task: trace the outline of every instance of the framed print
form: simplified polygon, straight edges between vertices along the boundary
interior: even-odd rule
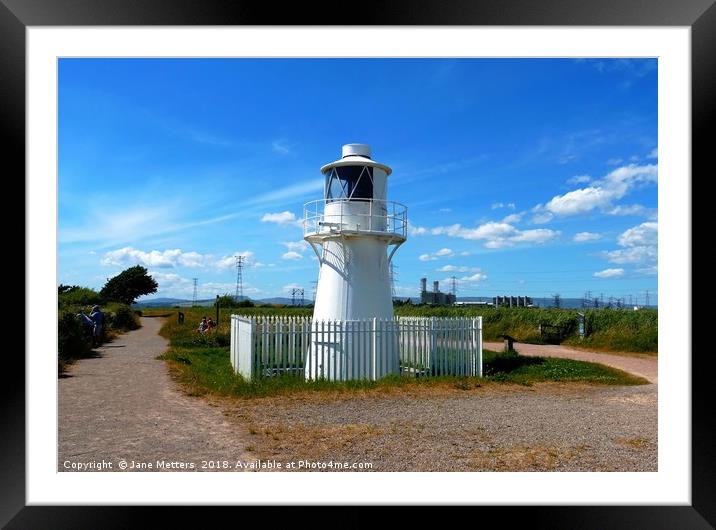
[[[173,505],[462,506],[509,521],[554,528],[711,527],[715,524],[713,426],[704,358],[692,347],[691,192],[694,172],[705,172],[706,134],[713,108],[716,8],[710,0],[644,6],[638,2],[510,2],[496,6],[471,2],[366,4],[325,10],[305,5],[276,10],[254,3],[70,2],[1,0],[0,15],[7,157],[26,178],[25,360],[9,356],[16,383],[5,386],[2,519],[8,527],[130,525],[144,505]],[[449,386],[435,402],[396,399],[373,419],[362,409],[302,395],[300,404],[280,400],[282,389],[255,386],[280,372],[306,383],[347,384],[367,393],[382,376],[443,377]],[[85,311],[92,347],[65,372],[47,361]],[[289,462],[293,453],[319,470],[329,455],[376,465],[375,473],[283,473],[266,462]],[[590,385],[600,378],[641,389],[604,391],[599,407],[581,409],[580,393],[565,382]],[[621,349],[611,349],[609,334],[593,333],[601,315],[625,315]],[[482,309],[507,315],[536,315],[528,324],[497,329]],[[231,463],[219,451],[232,446],[236,420],[248,434]],[[265,464],[250,475],[223,472],[235,462]],[[553,432],[525,434],[522,424],[546,425],[551,417]],[[430,458],[402,458],[397,448],[413,455],[431,439]],[[138,428],[130,443],[117,445],[112,433]],[[565,323],[542,316],[559,309],[573,311]],[[106,335],[109,330],[132,329],[139,310],[143,331]],[[549,443],[576,431],[575,440],[556,450]],[[243,392],[255,392],[241,408],[227,403]],[[265,319],[257,305],[283,308]],[[529,393],[519,409],[502,405]],[[452,313],[420,313],[453,304]],[[100,446],[120,448],[104,460]],[[155,449],[171,445],[172,459]]]

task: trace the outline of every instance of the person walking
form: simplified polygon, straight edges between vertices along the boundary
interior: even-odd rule
[[[105,316],[98,305],[94,305],[89,316],[94,323],[93,332],[93,348],[101,344],[101,339],[103,327]]]

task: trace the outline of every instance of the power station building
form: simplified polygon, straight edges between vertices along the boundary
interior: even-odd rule
[[[439,290],[439,281],[433,281],[433,289],[431,292],[427,291],[427,278],[421,278],[421,287],[420,298],[421,304],[438,305],[453,305],[456,301],[456,296],[451,293],[444,293]]]
[[[497,296],[493,298],[493,303],[494,307],[533,307],[533,301],[531,297],[525,296]]]

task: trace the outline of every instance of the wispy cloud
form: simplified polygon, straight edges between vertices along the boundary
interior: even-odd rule
[[[458,224],[434,227],[429,231],[434,235],[444,235],[469,240],[483,240],[485,248],[495,249],[509,247],[520,243],[533,244],[542,244],[557,238],[561,232],[548,229],[542,229],[520,230],[508,223],[500,222],[488,222],[471,229]]]
[[[491,209],[495,210],[496,209],[505,208],[509,209],[514,210],[516,206],[514,202],[506,203],[500,202],[496,202],[491,205]]]
[[[470,272],[479,272],[481,269],[478,267],[459,266],[447,264],[435,270],[438,272],[463,272],[461,273]]]
[[[613,202],[624,197],[633,189],[640,185],[656,183],[658,174],[657,165],[639,165],[631,164],[613,170],[602,179],[593,183],[588,187],[575,190],[562,195],[555,196],[542,207],[539,205],[538,209],[548,212],[554,215],[567,216],[586,213],[596,209],[607,209],[612,206]]]
[[[286,225],[295,226],[299,223],[299,227],[302,220],[297,219],[295,213],[288,211],[282,211],[284,212],[268,213],[264,214],[261,218],[261,222],[278,224],[279,225]]]
[[[420,261],[433,261],[439,259],[439,258],[450,257],[454,256],[454,252],[448,248],[443,248],[433,253],[420,255],[419,258]]]
[[[250,251],[238,251],[232,255],[217,257],[211,254],[203,254],[193,251],[184,252],[180,249],[154,250],[145,251],[130,247],[125,247],[106,252],[100,260],[101,265],[110,266],[125,267],[135,265],[141,265],[153,268],[176,268],[180,267],[205,269],[210,268],[219,269],[234,268],[236,256],[244,256],[247,266],[260,266],[261,264],[254,259],[254,253]]]
[[[648,274],[655,274],[658,257],[658,224],[655,222],[646,222],[629,229],[623,232],[618,238],[617,242],[621,248],[603,252],[602,256],[612,263],[619,264],[632,264],[640,266],[636,271]]]
[[[620,268],[610,268],[594,273],[595,277],[604,279],[617,278],[622,277],[625,273],[624,269]]]
[[[289,199],[293,202],[309,194],[323,191],[324,183],[324,179],[313,179],[295,184],[291,186],[283,187],[275,191],[260,194],[246,201],[245,205],[252,205],[276,203]]]
[[[293,146],[288,144],[285,140],[280,139],[273,141],[271,146],[273,151],[281,155],[287,155],[292,153]]]
[[[601,239],[602,235],[598,233],[588,232],[579,232],[573,236],[573,241],[579,243],[594,241]]]

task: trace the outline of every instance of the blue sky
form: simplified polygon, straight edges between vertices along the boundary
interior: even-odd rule
[[[302,241],[302,203],[322,197],[321,165],[339,158],[342,143],[370,143],[374,159],[393,167],[387,196],[408,206],[410,236],[395,256],[397,295],[417,295],[420,277],[446,282],[455,275],[460,296],[514,295],[580,297],[587,291],[608,296],[657,300],[657,65],[656,59],[63,59],[59,62],[59,282],[100,288],[106,279],[135,264],[145,265],[160,283],[156,296],[191,298],[196,276],[201,299],[235,291],[234,255],[245,254],[244,293],[254,298],[290,295],[292,287],[303,287],[309,298],[319,269],[314,254]]]

